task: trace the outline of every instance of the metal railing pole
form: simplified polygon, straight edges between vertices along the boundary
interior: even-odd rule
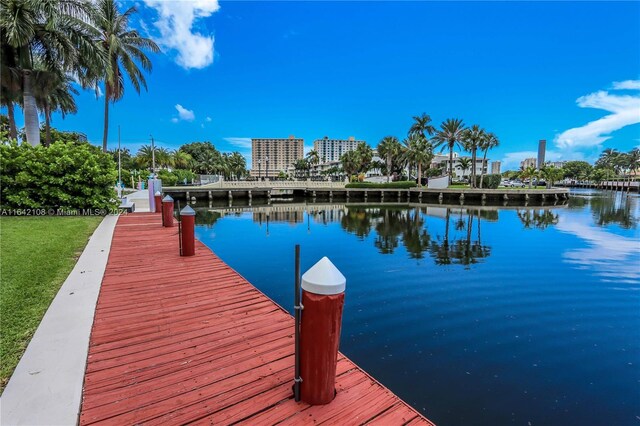
[[[295,277],[294,281],[295,285],[294,298],[295,324],[295,361],[294,384],[294,398],[296,402],[300,402],[300,384],[302,380],[300,377],[300,328],[301,312],[302,308],[300,294],[300,246],[298,243],[295,247]]]

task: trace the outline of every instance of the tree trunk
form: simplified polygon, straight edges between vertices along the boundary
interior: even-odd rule
[[[50,120],[50,116],[51,114],[49,105],[46,105],[45,110],[45,126],[46,136],[45,143],[44,145],[48,147],[51,143],[51,137]]]
[[[418,187],[420,187],[422,186],[421,181],[421,164],[422,163],[418,162]]]
[[[105,100],[104,119],[103,142],[103,152],[107,152],[107,148],[108,128],[109,106],[109,98],[110,94],[108,88],[106,88],[105,91]]]
[[[13,101],[9,101],[7,104],[8,117],[10,130],[10,138],[14,140],[17,140],[17,127],[16,129],[14,110]]]
[[[487,151],[489,150],[485,150],[484,152],[482,166],[481,172],[480,187],[482,190],[483,186],[484,169],[484,165],[486,161]]]
[[[40,145],[40,136],[39,121],[37,107],[31,86],[32,83],[31,78],[31,70],[25,70],[23,80],[23,110],[24,114],[26,138],[29,144],[33,146],[37,146]]]
[[[453,144],[450,144],[449,146],[450,150],[449,157],[449,185],[453,184],[452,183],[452,179],[453,163]]]
[[[390,181],[391,167],[391,156],[389,152],[387,155],[387,183],[391,182]]]
[[[470,186],[471,188],[475,188],[476,180],[475,178],[476,174],[476,149],[475,147],[472,151],[472,164],[471,173]]]

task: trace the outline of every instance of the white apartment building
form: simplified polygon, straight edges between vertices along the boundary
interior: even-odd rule
[[[352,135],[347,139],[329,139],[326,135],[324,138],[315,140],[314,143],[314,150],[319,153],[320,163],[327,163],[339,161],[341,156],[348,151],[355,150],[358,144],[366,141],[356,140]]]
[[[453,152],[453,179],[460,179],[464,177],[469,177],[471,174],[471,168],[463,171],[460,167],[460,158],[471,158],[469,157],[460,157],[457,153]],[[433,168],[442,167],[445,174],[448,174],[449,168],[449,154],[436,154],[433,159],[430,167]],[[475,171],[478,176],[482,173],[488,174],[488,167],[489,159],[484,160],[480,157],[476,159],[475,166]]]

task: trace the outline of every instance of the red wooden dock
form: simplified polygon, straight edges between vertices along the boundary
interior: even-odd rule
[[[343,356],[339,357],[337,373],[337,396],[333,402],[324,406],[311,406],[293,401],[291,388],[293,381],[293,319],[289,314],[260,292],[197,240],[195,257],[178,256],[177,228],[162,228],[160,214],[135,214],[120,217],[115,232],[97,306],[91,337],[80,419],[80,424],[236,424],[377,424],[382,425],[433,424]]]

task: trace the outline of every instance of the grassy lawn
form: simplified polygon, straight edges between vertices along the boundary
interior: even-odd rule
[[[102,217],[0,217],[0,224],[0,361],[1,365],[0,388],[3,390],[29,341],[54,297],[69,273],[94,230],[101,221]]]

